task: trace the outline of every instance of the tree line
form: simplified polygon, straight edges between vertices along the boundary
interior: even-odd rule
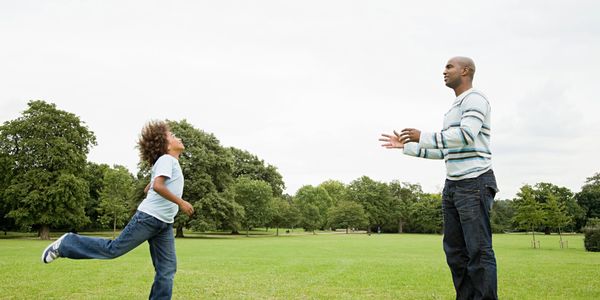
[[[194,206],[196,213],[190,217],[180,213],[175,220],[176,236],[182,237],[186,228],[196,231],[223,230],[238,234],[258,227],[277,228],[302,228],[307,231],[344,229],[348,232],[352,229],[382,232],[440,233],[442,229],[441,193],[424,193],[419,184],[396,181],[378,182],[364,175],[347,184],[334,180],[328,180],[316,186],[304,185],[293,195],[284,194],[285,184],[277,168],[247,151],[233,147],[224,147],[214,135],[195,128],[185,120],[168,122],[172,131],[183,140],[187,150],[179,157],[185,180],[184,198]],[[150,179],[150,166],[140,162],[138,174],[133,175],[126,167],[88,162],[87,155],[96,142],[95,134],[74,114],[60,110],[53,104],[42,101],[30,101],[27,108],[19,118],[5,122],[0,128],[0,230],[37,231],[42,239],[48,239],[50,230],[116,230],[125,224],[144,197],[144,188]],[[491,214],[494,232],[522,230],[567,231],[579,230],[591,219],[600,217],[600,175],[596,174],[588,180],[579,193],[575,194],[566,188],[547,183],[539,183],[533,186],[525,185],[515,199],[496,201]]]

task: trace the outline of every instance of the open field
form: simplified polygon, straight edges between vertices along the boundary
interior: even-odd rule
[[[454,294],[450,277],[441,246],[441,235],[386,234],[378,235],[325,233],[314,236],[310,234],[283,235],[279,237],[260,235],[246,236],[193,235],[176,241],[178,260],[178,272],[175,280],[174,299],[453,299]],[[0,238],[0,299],[146,299],[152,282],[153,270],[148,248],[145,244],[122,257],[110,261],[61,259],[47,266],[40,262],[40,255],[48,242],[25,237],[15,238]],[[539,236],[542,249],[530,249],[531,236],[522,234],[494,234],[494,242],[499,268],[499,298],[504,299],[600,299],[600,253],[584,252],[582,235],[572,235],[565,237],[569,242],[569,249],[559,249],[558,236]]]

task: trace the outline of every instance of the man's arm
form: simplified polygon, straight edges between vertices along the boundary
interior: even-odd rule
[[[379,140],[383,142],[382,147],[389,149],[395,149],[393,148],[403,149],[403,154],[419,157],[431,159],[443,159],[444,157],[442,150],[436,149],[424,149],[420,147],[417,143],[410,143],[410,139],[405,138],[403,139],[401,134],[395,131],[394,130],[392,135],[388,134],[382,134],[382,136]]]
[[[404,150],[404,154],[428,159],[444,159],[444,154],[442,150],[440,149],[427,149],[420,147],[419,143],[410,142],[412,143],[405,144]]]
[[[178,197],[170,191],[168,189],[164,183],[166,177],[162,176],[157,176],[154,180],[153,190],[166,199],[178,205],[183,212],[189,216],[190,216],[194,213],[194,209],[192,205],[188,202]]]
[[[482,97],[475,94],[465,99],[461,106],[463,112],[459,123],[451,125],[440,132],[422,132],[416,129],[410,128],[403,129],[400,138],[404,143],[413,142],[417,142],[420,149],[434,150],[439,149],[443,149],[462,148],[466,146],[474,144],[476,138],[482,129],[485,118],[489,111],[489,103]]]

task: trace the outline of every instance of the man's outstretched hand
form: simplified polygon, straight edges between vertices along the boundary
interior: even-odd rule
[[[417,144],[420,140],[420,137],[421,131],[417,129],[411,128],[406,128],[402,130],[400,135],[399,138],[404,144],[411,142],[417,142]]]
[[[389,149],[400,148],[400,149],[404,148],[404,144],[405,144],[402,140],[400,134],[394,130],[392,134],[384,134],[380,135],[383,136],[378,140],[384,142],[381,146],[386,148]]]

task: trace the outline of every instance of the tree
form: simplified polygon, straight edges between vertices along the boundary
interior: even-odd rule
[[[82,177],[86,165],[87,155],[91,147],[96,144],[95,136],[76,115],[57,109],[55,105],[40,101],[30,101],[27,108],[19,118],[4,123],[0,128],[1,152],[8,154],[13,160],[13,176],[4,193],[5,200],[10,206],[9,217],[13,218],[18,225],[24,228],[37,227],[41,239],[49,239],[50,226],[65,226],[76,227],[84,225],[90,221],[85,215],[85,204],[89,196],[89,189],[86,181]]]
[[[326,225],[327,219],[327,211],[331,205],[332,200],[325,189],[321,187],[314,187],[309,185],[305,185],[298,190],[294,198],[294,201],[300,211],[302,227],[307,231],[312,231],[314,235],[316,229],[322,228]]]
[[[241,224],[246,230],[246,234],[248,237],[250,228],[257,226],[261,226],[266,224],[267,212],[267,207],[271,200],[272,196],[272,191],[270,186],[267,182],[260,180],[255,180],[242,176],[236,180],[234,185],[235,197],[235,202],[241,205],[244,209],[244,214],[241,220]]]
[[[427,233],[441,233],[443,225],[442,204],[441,194],[424,194],[423,197],[414,203],[410,210],[411,214],[410,218],[414,229],[418,232]]]
[[[549,183],[542,182],[536,184],[533,188],[533,194],[536,201],[544,206],[548,201],[549,197],[556,196],[557,201],[565,207],[567,213],[571,218],[571,220],[575,220],[582,225],[584,222],[585,213],[584,211],[575,200],[573,192],[566,187],[562,187]],[[572,222],[570,222],[564,226],[573,230],[575,229]],[[550,227],[545,226],[544,230],[546,234],[550,234]]]
[[[553,229],[557,229],[559,236],[561,249],[563,245],[561,229],[572,222],[571,218],[566,211],[564,204],[559,202],[556,196],[552,195],[549,195],[546,204],[544,208],[546,213],[546,219],[545,225]]]
[[[534,249],[536,246],[535,233],[535,229],[542,225],[544,223],[546,216],[541,204],[535,200],[534,191],[530,185],[521,186],[520,192],[517,194],[518,198],[516,198],[514,202],[516,211],[513,220],[519,228],[532,231],[533,245]]]
[[[82,177],[88,182],[89,192],[89,196],[85,205],[85,214],[90,220],[90,224],[88,227],[91,229],[99,229],[103,227],[100,221],[98,209],[100,202],[100,193],[102,189],[105,173],[111,167],[106,164],[97,164],[92,162],[88,162]]]
[[[134,178],[125,167],[116,165],[111,169],[107,169],[104,174],[102,186],[99,197],[100,202],[98,208],[100,222],[105,225],[112,224],[113,230],[113,240],[115,237],[117,226],[123,226],[130,216],[130,211],[128,206],[129,200],[134,195],[135,183]]]
[[[233,158],[230,151],[220,145],[219,141],[214,135],[195,128],[185,120],[177,121],[168,121],[171,131],[182,139],[186,149],[180,156],[180,163],[185,180],[185,186],[182,198],[195,206],[196,214],[190,217],[184,214],[178,214],[175,219],[176,237],[183,237],[183,228],[192,226],[192,222],[196,227],[213,228],[225,224],[230,224],[234,221],[226,219],[238,215],[240,211],[222,211],[225,210],[238,209],[239,207],[232,203],[233,199],[227,191],[233,183]],[[193,220],[197,218],[202,220]],[[212,222],[212,224],[205,223]]]
[[[233,176],[236,178],[243,176],[256,180],[261,180],[267,182],[271,187],[274,196],[277,197],[282,195],[283,189],[285,189],[285,185],[281,174],[278,172],[276,167],[266,163],[255,155],[243,150],[232,147],[228,148],[232,154],[234,159]]]
[[[491,210],[490,220],[493,233],[500,233],[508,231],[512,229],[512,218],[514,217],[515,211],[512,200],[495,200]]]
[[[269,206],[271,210],[271,216],[270,225],[276,227],[276,236],[279,236],[279,228],[288,224],[289,224],[288,216],[290,215],[291,205],[288,201],[278,197],[273,197]]]
[[[189,227],[196,231],[204,231],[222,229],[227,229],[231,230],[232,234],[238,234],[241,227],[241,221],[244,217],[244,209],[242,206],[235,202],[234,197],[233,187],[231,189],[220,193],[215,192],[205,195],[201,200],[194,203],[194,207],[195,211],[203,212],[190,220]]]
[[[575,197],[578,204],[584,209],[585,215],[585,219],[596,218],[600,218],[600,173],[597,173],[592,176],[586,179],[586,182],[579,193],[577,193]],[[579,225],[586,224],[584,223]]]
[[[9,185],[12,177],[14,176],[13,171],[14,163],[10,156],[6,153],[0,152],[0,228],[6,236],[7,231],[15,229],[15,225],[14,220],[6,216],[11,209],[10,203],[6,200],[4,196],[4,192]],[[0,151],[3,147],[0,146]]]
[[[301,213],[298,207],[294,201],[293,202],[293,197],[287,194],[282,195],[282,200],[286,202],[289,206],[287,210],[284,211],[284,213],[285,225],[290,227],[293,230],[300,223],[302,218]]]
[[[411,184],[406,182],[392,181],[388,186],[390,191],[391,197],[390,221],[395,222],[397,226],[397,232],[400,233],[404,232],[404,226],[409,223],[413,214],[415,204],[422,198],[424,194],[420,185],[418,184]]]
[[[348,188],[349,199],[362,205],[367,215],[369,221],[368,228],[368,232],[371,233],[371,227],[375,225],[381,226],[387,222],[391,217],[389,213],[389,208],[392,202],[392,198],[388,187],[385,183],[377,182],[366,176],[364,176],[351,182]]]
[[[335,206],[330,208],[328,214],[329,222],[333,227],[338,228],[346,228],[346,234],[348,234],[349,228],[356,228],[364,226],[368,223],[368,221],[363,208],[361,205],[355,202],[347,201],[341,201]]]
[[[347,188],[342,182],[334,180],[327,180],[319,185],[318,187],[324,188],[330,196],[332,201],[331,205],[336,206],[339,202],[343,201],[348,200]]]

